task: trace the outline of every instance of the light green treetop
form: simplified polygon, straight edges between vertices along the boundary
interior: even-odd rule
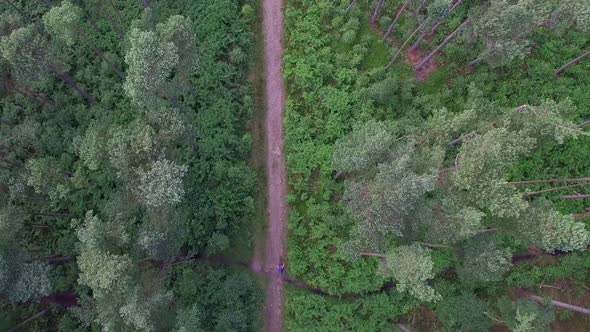
[[[52,7],[43,17],[44,24],[48,32],[55,38],[62,41],[69,46],[73,45],[78,37],[78,24],[80,24],[82,14],[80,8],[69,1],[66,0],[62,2],[61,6]]]

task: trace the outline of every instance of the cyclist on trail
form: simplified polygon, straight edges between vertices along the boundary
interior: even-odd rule
[[[277,268],[278,272],[282,274],[284,272],[285,264],[282,258],[279,261],[279,265],[278,263]]]

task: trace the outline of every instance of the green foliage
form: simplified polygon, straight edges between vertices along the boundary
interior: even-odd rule
[[[346,172],[362,171],[375,166],[377,162],[381,160],[395,139],[384,123],[370,121],[354,129],[351,134],[336,143],[334,154],[334,168]]]
[[[35,310],[34,300],[54,292],[80,295],[81,304],[75,318],[57,305],[40,322],[48,323],[43,328],[31,323],[31,329],[54,329],[71,330],[173,330],[177,307],[165,285],[169,276],[160,267],[180,256],[201,253],[216,254],[234,245],[232,234],[252,232],[258,175],[248,163],[251,142],[246,134],[254,105],[250,77],[255,11],[240,13],[244,3],[233,0],[210,2],[167,1],[151,3],[151,8],[144,11],[141,3],[130,1],[100,1],[28,2],[19,0],[0,4],[0,70],[2,77],[0,88],[0,180],[2,187],[0,213],[2,272],[0,276],[1,292],[7,298],[0,311],[11,312],[9,328],[36,312],[10,309],[12,298]],[[250,314],[224,326],[252,324],[257,315]],[[185,330],[195,325],[186,317]],[[56,265],[50,270],[43,258]],[[11,292],[4,283],[14,285]],[[248,303],[255,308],[261,304]]]
[[[519,234],[520,232],[528,242],[538,244],[545,250],[552,253],[556,250],[566,251],[583,250],[587,247],[590,241],[589,235],[583,223],[575,221],[573,215],[565,215],[552,209],[552,204],[546,200],[542,199],[536,201],[528,210],[525,217],[518,221]]]
[[[62,41],[68,46],[72,46],[75,42],[78,36],[77,24],[79,24],[81,17],[81,9],[77,6],[73,5],[70,1],[64,0],[60,7],[54,7],[42,17],[46,29],[53,37]]]
[[[476,286],[490,282],[496,282],[502,280],[503,275],[512,267],[511,257],[511,253],[508,249],[500,247],[493,236],[480,236],[470,239],[462,248],[464,255],[463,266],[458,269],[457,272],[461,282],[468,286]]]
[[[146,171],[139,171],[139,182],[138,191],[142,201],[145,205],[151,208],[156,208],[167,205],[173,205],[181,202],[184,194],[182,179],[185,175],[187,171],[187,167],[177,165],[172,161],[164,159],[153,162]]]
[[[133,103],[140,107],[146,107],[157,103],[157,97],[165,94],[164,90],[169,76],[178,63],[179,59],[176,47],[173,42],[165,41],[153,31],[142,31],[136,28],[130,31],[129,36],[130,47],[128,52],[125,57],[125,61],[129,67],[127,71],[128,75],[124,84],[125,91]]]
[[[33,25],[29,25],[12,31],[9,36],[3,36],[0,44],[2,55],[7,62],[11,64],[15,74],[20,79],[26,81],[37,81],[46,78],[49,72],[47,50],[48,44],[46,39],[38,32],[38,28]]]
[[[396,248],[386,256],[386,270],[391,273],[398,282],[396,285],[398,290],[402,292],[406,291],[418,299],[425,302],[435,302],[441,299],[440,294],[437,294],[434,289],[427,284],[428,280],[434,278],[434,274],[433,269],[434,265],[431,258],[430,251],[416,244],[409,246],[403,246]]]
[[[445,331],[488,331],[494,322],[486,315],[490,310],[487,304],[472,293],[465,292],[455,296],[450,297],[446,297],[436,305],[436,313],[438,318],[443,323]]]
[[[497,305],[500,315],[508,327],[513,331],[523,332],[542,331],[552,331],[550,324],[554,321],[555,317],[553,307],[548,304],[538,304],[530,300],[520,300],[513,302],[507,298],[502,298],[498,300]]]
[[[254,277],[248,273],[221,269],[202,269],[196,270],[186,267],[176,270],[177,276],[172,286],[182,308],[177,319],[177,327],[182,331],[183,326],[188,329],[196,326],[196,330],[211,331],[257,331],[261,325],[261,291]],[[192,319],[187,317],[187,313],[192,313]]]

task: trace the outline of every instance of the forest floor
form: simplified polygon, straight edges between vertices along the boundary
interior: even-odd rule
[[[284,138],[283,117],[285,106],[285,90],[283,76],[283,0],[263,0],[263,17],[264,57],[264,68],[266,108],[266,164],[267,186],[267,227],[265,249],[258,243],[251,266],[256,272],[266,275],[267,283],[265,306],[265,331],[281,331],[283,323],[284,284],[283,275],[277,271],[277,266],[285,257],[286,226],[287,218],[286,195],[287,191],[286,170],[284,150]]]

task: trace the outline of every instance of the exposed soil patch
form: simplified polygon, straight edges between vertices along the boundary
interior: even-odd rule
[[[423,82],[427,80],[433,72],[435,72],[438,68],[438,66],[435,59],[433,59],[419,70],[415,70],[415,77],[417,81]],[[415,49],[407,52],[406,60],[415,68],[422,60],[425,56],[421,54],[419,49]]]

